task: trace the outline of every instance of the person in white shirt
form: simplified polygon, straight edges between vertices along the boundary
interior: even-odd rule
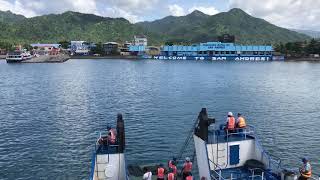
[[[143,176],[143,180],[152,180],[152,173],[149,169],[145,167],[144,169],[145,173]]]

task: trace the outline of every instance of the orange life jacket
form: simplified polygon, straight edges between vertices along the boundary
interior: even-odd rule
[[[160,168],[162,167],[158,168],[157,173],[158,171],[157,176],[158,174],[158,178],[164,178],[164,170],[165,172],[164,168]]]
[[[109,130],[110,136],[108,136],[108,139],[111,144],[115,144],[116,142],[116,133],[115,129],[111,129]]]
[[[235,118],[233,117],[228,117],[228,121],[227,128],[229,130],[234,130],[235,128]]]
[[[243,128],[246,127],[246,123],[244,118],[243,117],[239,117],[238,120],[238,126],[239,128]]]
[[[300,175],[306,178],[310,178],[312,175],[312,168],[310,164],[310,171],[306,172],[308,173],[303,172],[299,173],[302,174]],[[305,171],[305,164],[304,167],[303,166],[302,170]]]
[[[175,174],[173,173],[169,173],[168,176],[167,180],[174,180],[175,178]]]
[[[192,170],[192,162],[188,162],[184,163],[184,167],[183,165],[184,169],[183,167],[183,172],[191,172]]]
[[[186,180],[193,180],[193,176],[190,175],[186,177]]]

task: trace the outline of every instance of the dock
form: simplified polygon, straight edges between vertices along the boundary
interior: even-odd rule
[[[37,57],[33,57],[33,58],[29,60],[23,61],[20,63],[62,63],[70,59],[70,56],[65,54],[61,54],[57,55],[45,55]]]

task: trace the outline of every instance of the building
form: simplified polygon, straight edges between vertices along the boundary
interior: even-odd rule
[[[0,55],[6,55],[7,53],[6,49],[1,49],[0,47]]]
[[[32,49],[33,48],[32,52],[34,53],[32,54],[45,55],[56,55],[60,53],[61,49],[61,44],[42,44],[38,43],[36,44],[31,44]]]
[[[232,43],[211,42],[203,43],[188,46],[182,45],[168,45],[162,46],[160,56],[153,56],[154,59],[177,59],[182,60],[186,59],[195,60],[237,60],[260,61],[267,61],[272,60],[274,50],[272,46],[259,46],[237,45]],[[146,46],[130,46],[130,52],[134,55],[141,55],[145,54],[146,50]]]
[[[146,36],[144,35],[137,35],[135,36],[134,37],[134,45],[137,46],[147,46],[148,45],[148,41]]]
[[[71,53],[71,55],[89,55],[90,49],[90,43],[89,43],[85,41],[71,41],[70,49]]]
[[[153,56],[160,55],[161,51],[160,53],[160,48],[151,46],[149,48],[148,46],[146,53],[149,55]]]
[[[120,53],[119,48],[119,44],[115,42],[106,42],[108,43],[104,43],[103,46],[103,50],[105,55],[119,55]]]

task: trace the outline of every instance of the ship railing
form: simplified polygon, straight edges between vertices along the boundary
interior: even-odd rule
[[[279,157],[272,155],[269,154],[263,147],[258,137],[255,135],[255,142],[256,147],[261,153],[261,159],[262,161],[265,160],[267,161],[267,165],[266,163],[268,169],[274,172],[280,172],[282,168],[281,165],[281,159]],[[252,127],[255,132],[255,129],[252,125]]]
[[[215,180],[226,180],[222,175],[221,173],[222,171],[221,167],[217,164],[213,162],[209,157],[208,159],[211,165],[211,162],[214,166],[213,170],[214,168],[213,172],[212,170],[213,174],[211,174],[211,178]],[[232,178],[232,175],[231,176]]]

